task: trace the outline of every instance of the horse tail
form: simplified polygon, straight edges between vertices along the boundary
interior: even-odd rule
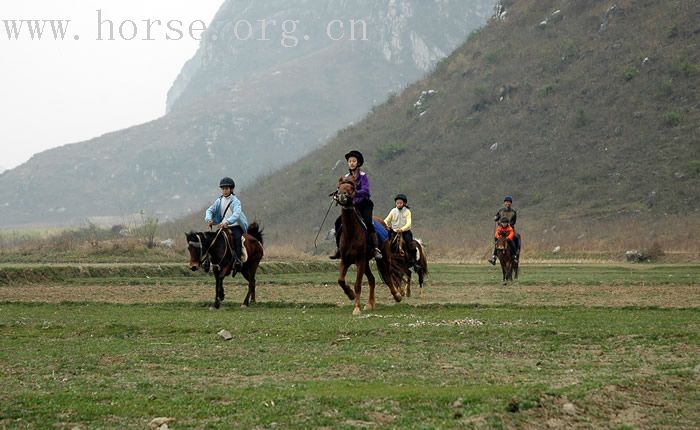
[[[428,264],[423,245],[420,241],[416,241],[416,242],[418,249],[419,254],[420,252],[419,260],[419,264],[423,270],[423,274],[426,275],[428,274]]]
[[[261,227],[257,221],[255,221],[250,224],[248,228],[247,233],[259,241],[262,246],[263,244],[263,233],[264,229],[262,228]]]

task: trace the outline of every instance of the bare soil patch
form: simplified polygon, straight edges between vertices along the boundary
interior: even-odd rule
[[[581,285],[520,285],[516,283],[508,286],[496,285],[430,285],[426,287],[422,298],[418,298],[418,289],[414,288],[413,297],[404,299],[404,303],[413,305],[432,304],[481,304],[496,305],[507,304],[545,306],[563,306],[576,305],[592,307],[631,307],[689,308],[700,307],[700,285],[655,285],[649,286],[635,285],[619,286],[603,285],[599,286]],[[48,284],[0,287],[0,302],[92,302],[126,304],[178,302],[206,302],[213,299],[214,287],[194,285],[180,286],[147,286],[73,285]],[[336,284],[322,285],[303,284],[295,285],[280,285],[269,284],[256,287],[258,302],[329,303],[341,305],[350,304]],[[227,303],[243,301],[246,291],[246,286],[225,284]],[[387,286],[379,285],[377,289],[377,301],[383,305],[393,305]],[[363,302],[368,296],[368,289],[365,285],[362,292]]]

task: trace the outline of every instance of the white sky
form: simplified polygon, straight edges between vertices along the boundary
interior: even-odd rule
[[[183,65],[195,52],[200,43],[188,34],[189,23],[200,19],[208,25],[224,0],[3,0],[0,4],[0,168],[12,168],[26,161],[34,154],[53,147],[85,140],[113,131],[152,120],[164,114],[167,92]],[[49,23],[42,39],[32,41],[26,26],[22,27],[19,40],[9,40],[4,20],[71,20],[64,40],[55,41]],[[98,40],[97,9],[102,9],[102,19],[114,22],[114,41]],[[137,35],[132,41],[120,40],[117,27],[127,19],[138,24]],[[181,40],[166,40],[166,36],[177,37],[177,33],[167,29],[167,23],[172,20],[181,20],[184,35]],[[146,41],[146,24],[143,20],[161,20],[162,26],[152,25],[151,41]],[[131,37],[133,26],[126,22],[122,28],[125,37]],[[109,24],[102,24],[103,40],[108,38]]]

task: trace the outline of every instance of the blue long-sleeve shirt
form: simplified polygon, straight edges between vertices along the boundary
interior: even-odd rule
[[[248,222],[247,218],[243,212],[241,203],[235,195],[231,195],[231,215],[226,220],[227,224],[230,226],[237,224],[242,228],[244,232],[248,230]],[[212,221],[216,224],[220,224],[223,220],[222,207],[221,208],[223,196],[220,196],[207,210],[205,216],[205,222]]]

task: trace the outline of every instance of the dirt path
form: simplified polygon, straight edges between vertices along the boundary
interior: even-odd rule
[[[497,304],[562,306],[573,305],[613,307],[634,306],[656,306],[664,308],[685,308],[700,307],[700,285],[614,286],[593,286],[571,285],[560,286],[484,285],[457,286],[453,285],[431,285],[425,288],[423,298],[418,298],[418,290],[414,287],[413,297],[404,301],[410,304]],[[79,286],[50,285],[0,287],[0,302],[99,302],[129,304],[137,303],[190,302],[205,302],[213,299],[213,287],[191,286],[118,286],[93,285]],[[333,283],[326,286],[302,284],[298,285],[262,285],[257,288],[258,302],[329,303],[341,305],[349,305],[339,287]],[[246,290],[240,285],[226,286],[227,302],[238,302],[243,300]],[[386,305],[394,303],[386,286],[377,287],[377,298],[379,303]],[[367,298],[368,291],[365,286],[362,297]]]

